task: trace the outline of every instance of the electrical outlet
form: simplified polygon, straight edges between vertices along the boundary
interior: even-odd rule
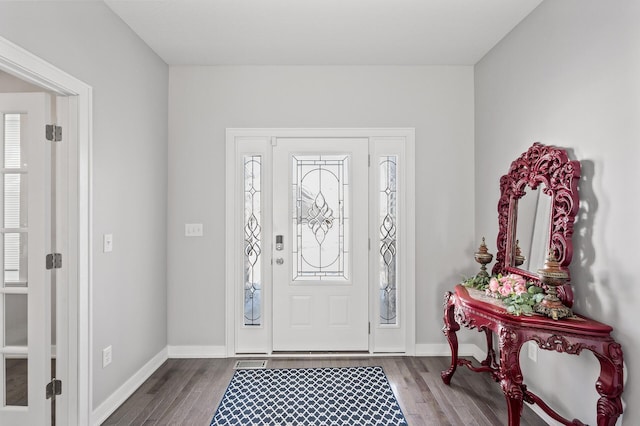
[[[188,224],[185,224],[185,236],[190,237],[202,237],[203,235],[203,224],[199,223],[192,223]]]
[[[528,342],[528,356],[532,361],[537,362],[537,345],[533,342]]]
[[[112,361],[112,346],[110,345],[102,350],[102,364],[103,368],[104,368],[109,365]]]

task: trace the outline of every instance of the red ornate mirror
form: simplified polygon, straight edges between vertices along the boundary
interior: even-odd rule
[[[496,260],[492,273],[497,274],[516,273],[526,277],[541,286],[536,270],[543,267],[543,263],[536,259],[544,259],[549,252],[553,253],[562,268],[567,271],[573,255],[572,237],[575,218],[579,205],[578,184],[580,176],[580,162],[569,159],[565,150],[536,142],[524,153],[511,163],[508,173],[500,178],[500,188],[501,194],[498,204],[498,215],[499,227]],[[558,296],[569,308],[573,302],[573,293],[568,283],[558,289]],[[527,248],[523,254],[520,239],[528,239]],[[521,225],[530,217],[534,218],[533,225]],[[533,261],[527,267],[521,267],[527,258]],[[536,206],[536,211],[532,212],[530,205]],[[534,241],[542,242],[535,246]],[[547,206],[541,209],[542,204]]]

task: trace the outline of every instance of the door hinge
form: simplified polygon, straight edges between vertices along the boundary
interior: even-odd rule
[[[58,142],[62,140],[62,128],[61,126],[51,125],[46,125],[46,138],[49,142],[50,141]]]
[[[46,399],[50,399],[51,398],[62,394],[62,384],[61,380],[53,378],[51,382],[46,385]]]
[[[371,156],[372,155],[368,154],[368,165],[370,168],[371,164]]]
[[[368,249],[370,252],[371,248],[371,238],[369,238],[368,241]]]
[[[368,326],[368,333],[370,336],[371,332],[371,324],[369,321]]]
[[[59,253],[51,253],[46,256],[46,268],[47,270],[54,269],[58,269],[62,267],[62,255]]]

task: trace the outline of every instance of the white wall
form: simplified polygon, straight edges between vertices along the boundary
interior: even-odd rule
[[[535,141],[571,148],[574,159],[581,160],[583,177],[580,184],[580,211],[573,240],[576,248],[571,271],[576,300],[575,311],[614,326],[614,337],[623,345],[628,377],[623,399],[626,403],[624,425],[640,424],[640,407],[631,403],[640,399],[640,334],[635,326],[640,296],[640,282],[637,269],[640,201],[637,196],[640,179],[640,29],[640,1],[607,2],[595,0],[546,0],[488,54],[475,66],[476,184],[476,235],[497,235],[496,208],[499,194],[498,179],[508,170],[509,164]],[[586,351],[579,357],[548,352],[540,352],[536,365],[523,358],[526,381],[565,416],[595,425],[595,380],[599,371],[598,362]]]
[[[101,2],[0,2],[0,35],[37,55],[93,87],[93,237],[92,277],[93,315],[93,406],[98,405],[166,346],[166,272],[167,102],[168,68],[126,25]],[[113,345],[113,363],[104,370],[101,365],[101,351],[108,345]],[[114,233],[114,249],[113,253],[102,253],[102,237],[103,233]]]
[[[171,67],[169,89],[169,170],[168,257],[169,345],[223,346],[225,342],[224,226],[225,222],[225,127],[415,127],[417,167],[416,215],[417,343],[447,344],[441,332],[443,294],[463,275],[473,273],[473,253],[478,243],[473,240],[473,68],[467,67]],[[204,223],[204,238],[184,238],[184,223]]]

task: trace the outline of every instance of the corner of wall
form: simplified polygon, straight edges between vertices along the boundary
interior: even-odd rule
[[[93,411],[91,414],[90,424],[98,426],[103,422],[117,409],[168,359],[168,347],[165,347],[134,374]]]

